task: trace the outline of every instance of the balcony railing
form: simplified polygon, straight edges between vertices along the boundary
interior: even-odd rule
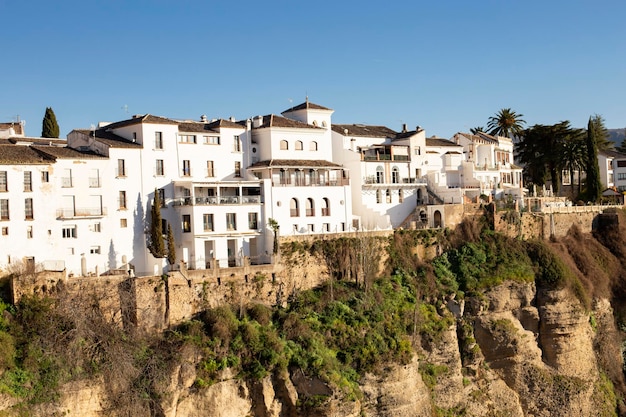
[[[287,178],[283,178],[278,181],[272,181],[272,186],[344,186],[350,184],[349,178],[342,178],[330,180],[318,181],[312,181],[304,179],[296,179],[292,180]]]
[[[209,197],[183,197],[175,198],[172,202],[174,206],[208,205],[222,205],[245,204],[261,204],[261,196],[211,196]]]
[[[62,187],[65,188],[71,188],[72,186],[72,178],[70,177],[64,177],[61,179],[62,183]]]
[[[89,187],[92,188],[99,188],[100,186],[100,178],[96,177],[90,177],[89,180]]]
[[[103,216],[107,214],[106,208],[98,207],[96,208],[74,208],[76,209],[68,208],[58,209],[56,214],[58,219],[68,219],[80,217],[99,217]]]

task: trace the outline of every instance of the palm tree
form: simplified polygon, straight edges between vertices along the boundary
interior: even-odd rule
[[[478,133],[479,132],[485,132],[486,129],[482,126],[478,126],[470,129],[470,133],[474,134],[474,135]]]
[[[580,183],[581,171],[584,171],[586,167],[586,152],[585,133],[583,129],[567,128],[563,139],[562,150],[562,158],[563,168],[569,172],[570,180],[570,184],[571,198],[574,199],[574,173],[578,171],[578,192],[580,195]]]
[[[518,114],[509,108],[505,108],[500,110],[495,116],[490,117],[487,126],[491,135],[497,135],[511,138],[520,136],[523,131],[523,126],[526,122],[522,118],[523,114]]]

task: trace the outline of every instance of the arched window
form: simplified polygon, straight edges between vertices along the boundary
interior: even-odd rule
[[[376,190],[376,203],[380,204],[381,202],[382,204],[382,192],[379,188],[379,190]]]
[[[298,140],[298,141],[295,142],[295,150],[303,150],[303,142]]]
[[[318,145],[316,141],[311,141],[310,143],[309,150],[312,151],[317,151],[318,149]]]
[[[327,125],[326,121],[322,121],[322,127],[327,127]]]
[[[306,203],[306,216],[315,216],[314,203],[312,198],[307,198]]]
[[[330,202],[328,198],[323,198],[322,203],[322,216],[330,216]]]
[[[399,170],[397,167],[393,167],[392,170],[392,183],[399,183]]]
[[[380,184],[384,183],[384,170],[382,166],[378,166],[376,169],[376,183]]]
[[[386,191],[386,203],[390,204],[392,202],[391,195],[391,191],[392,190],[388,189]]]
[[[290,201],[290,216],[293,217],[299,217],[299,209],[298,200],[294,198],[293,197]]]
[[[318,124],[316,120],[315,119],[312,123],[314,127],[315,125],[317,127]]]
[[[280,150],[288,150],[288,142],[285,140],[281,140],[280,143]]]

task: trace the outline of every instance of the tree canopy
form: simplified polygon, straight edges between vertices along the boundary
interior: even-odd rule
[[[487,126],[490,135],[497,135],[511,138],[520,136],[523,130],[523,126],[526,122],[522,119],[523,115],[517,113],[509,108],[503,108],[494,116],[490,117]]]
[[[165,249],[165,245],[163,237],[162,220],[160,211],[161,205],[161,201],[159,193],[157,189],[155,189],[153,203],[151,209],[150,230],[148,248],[152,255],[156,258],[164,258],[167,254]]]
[[[45,113],[42,124],[42,132],[41,137],[46,138],[59,138],[60,133],[59,128],[55,114],[51,107],[47,107]]]
[[[602,190],[598,160],[599,143],[601,143],[608,138],[608,132],[604,125],[604,121],[600,115],[595,115],[590,117],[588,122],[586,144],[587,158],[586,181],[586,196],[588,200],[595,202],[599,200],[601,196]]]

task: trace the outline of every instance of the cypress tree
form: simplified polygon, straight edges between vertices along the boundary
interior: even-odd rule
[[[51,107],[47,107],[45,113],[42,124],[42,132],[41,137],[46,138],[59,138],[59,128],[55,114]]]
[[[161,205],[160,197],[157,189],[155,189],[153,203],[151,209],[150,232],[150,239],[148,248],[154,257],[158,258],[162,258],[166,255],[165,251],[162,226],[162,220],[160,211]]]
[[[171,265],[175,264],[176,260],[176,253],[174,237],[172,229],[171,224],[168,224],[167,237],[168,248],[167,255],[167,260],[170,265]]]
[[[598,142],[605,138],[606,138],[606,129],[604,126],[602,118],[598,115],[589,118],[587,130],[586,149],[587,147],[587,161],[586,178],[587,198],[589,201],[596,202],[600,200],[602,189],[598,160]]]

